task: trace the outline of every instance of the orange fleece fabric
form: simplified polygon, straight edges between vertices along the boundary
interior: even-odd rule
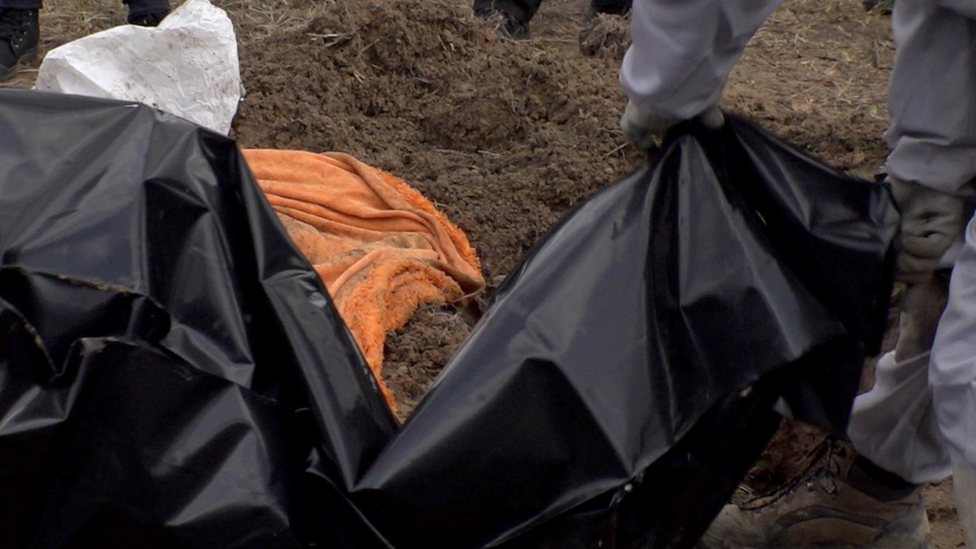
[[[404,325],[421,304],[438,304],[466,300],[481,291],[485,283],[476,254],[466,236],[417,191],[395,176],[365,164],[346,154],[279,150],[250,149],[242,152],[266,197],[292,239],[317,272],[358,344],[390,408],[395,409],[392,393],[382,380],[381,373],[385,334]]]

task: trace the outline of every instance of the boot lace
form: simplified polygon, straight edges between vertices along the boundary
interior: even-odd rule
[[[743,510],[758,510],[769,506],[793,492],[800,486],[810,486],[815,483],[826,493],[833,494],[838,490],[835,480],[842,472],[842,460],[846,457],[848,452],[841,443],[832,437],[826,437],[800,460],[806,464],[802,470],[788,481],[765,492],[755,495],[738,506]]]

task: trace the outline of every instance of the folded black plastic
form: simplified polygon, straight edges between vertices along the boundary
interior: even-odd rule
[[[342,547],[347,548],[688,547],[698,538],[777,426],[776,402],[803,419],[843,430],[865,353],[878,347],[890,286],[889,247],[899,219],[885,188],[837,173],[735,117],[721,133],[683,125],[644,167],[572,211],[533,249],[495,295],[485,317],[405,425],[398,429],[318,278],[278,225],[232,141],[146,107],[70,96],[0,90],[0,502],[0,525],[5,547]]]
[[[899,218],[885,187],[847,177],[803,155],[742,120],[732,118],[721,133],[686,125],[672,133],[664,149],[642,169],[593,197],[569,215],[523,261],[495,295],[487,314],[410,418],[357,485],[356,492],[405,547],[551,546],[556,547],[681,547],[695,542],[775,428],[770,409],[780,396],[796,416],[836,430],[844,429],[866,351],[878,344],[890,290],[890,246]],[[575,532],[569,540],[556,522]]]
[[[315,274],[284,233],[231,140],[145,106],[37,92],[0,90],[0,502],[0,525],[5,547],[96,547],[109,544],[114,531],[120,547],[153,547],[165,540],[194,547],[301,547],[309,544],[369,547],[382,544],[345,496],[395,430],[395,424],[349,334]],[[322,524],[320,516],[332,516],[342,527]]]

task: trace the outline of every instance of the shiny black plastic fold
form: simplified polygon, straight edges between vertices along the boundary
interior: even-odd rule
[[[110,543],[110,532],[124,531],[121,547],[143,547],[163,538],[197,547],[300,547],[309,544],[369,547],[384,544],[345,496],[397,427],[351,338],[316,275],[281,228],[232,140],[141,105],[26,91],[0,90],[0,502],[0,528],[7,547],[94,547]],[[320,521],[327,514],[346,524],[340,530]]]
[[[899,218],[886,188],[840,174],[734,116],[720,133],[685,124],[637,171],[572,210],[526,257],[495,294],[486,314],[406,424],[398,428],[318,278],[278,224],[232,141],[141,105],[0,89],[0,513],[5,547],[290,548],[691,547],[778,425],[775,407],[831,429],[844,429],[865,354],[878,350],[891,284],[890,246]]]
[[[765,414],[780,397],[796,416],[838,430],[844,429],[866,351],[877,347],[891,289],[889,249],[899,218],[885,187],[849,178],[803,155],[740,119],[731,118],[723,131],[710,132],[689,124],[675,130],[659,153],[642,169],[583,203],[533,249],[494,296],[487,315],[356,488],[357,494],[379,510],[376,514],[411,547],[518,546],[547,520],[575,526],[574,542],[553,527],[533,543],[549,546],[677,546],[694,542],[765,443],[776,423]],[[686,513],[680,526],[668,518],[673,511]],[[707,479],[696,500],[687,494]],[[723,440],[734,431],[741,440]]]

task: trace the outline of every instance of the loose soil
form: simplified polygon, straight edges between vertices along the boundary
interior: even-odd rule
[[[489,284],[480,302],[470,307],[423,307],[405,327],[389,334],[383,376],[396,394],[400,420],[405,419],[477,320],[478,308],[516,263],[568,209],[633,169],[642,156],[627,144],[616,124],[626,101],[616,81],[620,62],[629,40],[626,19],[617,15],[587,18],[587,0],[548,0],[532,24],[533,38],[521,42],[508,39],[495,22],[475,18],[468,0],[214,0],[236,22],[245,95],[231,133],[241,146],[345,152],[402,177],[426,195],[467,234],[478,251]],[[839,169],[869,178],[887,153],[881,137],[887,123],[886,84],[894,53],[887,16],[862,11],[860,0],[788,0],[757,34],[733,72],[721,106],[745,116]],[[42,16],[43,50],[124,22],[125,7],[111,0],[49,0]],[[818,442],[823,434],[808,426],[787,422],[748,477],[756,490],[794,474],[795,459]],[[947,481],[925,491],[937,549],[964,546]],[[31,87],[37,63],[9,85]],[[870,363],[865,384],[872,380]]]

